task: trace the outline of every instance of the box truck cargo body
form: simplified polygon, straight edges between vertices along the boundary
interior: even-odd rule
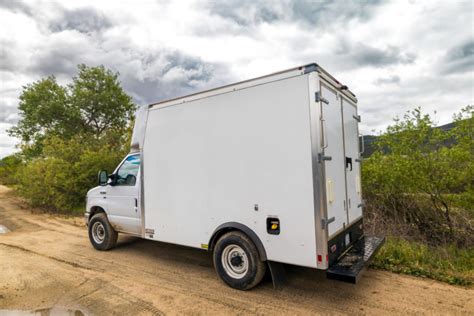
[[[118,232],[133,234],[147,239],[204,249],[213,252],[215,269],[225,282],[235,288],[248,289],[259,283],[268,265],[275,279],[279,270],[277,262],[327,270],[328,277],[354,282],[360,272],[383,242],[383,238],[363,236],[363,207],[360,176],[361,150],[359,143],[357,100],[354,94],[315,63],[266,76],[142,107],[136,118],[131,152],[110,176],[103,172],[99,173],[100,186],[89,191],[86,215],[91,241],[96,248],[104,250],[113,247]]]

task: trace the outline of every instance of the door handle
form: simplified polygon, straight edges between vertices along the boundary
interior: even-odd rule
[[[350,164],[350,171],[352,171],[352,158],[350,157],[346,157],[346,169]]]
[[[138,199],[137,198],[133,199],[135,200],[135,210],[137,213],[138,209]]]
[[[107,193],[104,191],[100,191],[100,195],[101,194],[103,195]]]
[[[321,116],[320,120],[321,124],[321,145],[322,149],[324,149],[328,147],[328,143],[327,136],[325,120]]]

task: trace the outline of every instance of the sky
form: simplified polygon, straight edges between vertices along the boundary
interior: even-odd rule
[[[0,0],[0,158],[16,151],[18,140],[8,136],[6,130],[18,122],[18,99],[23,86],[50,75],[55,75],[61,84],[67,84],[77,72],[77,65],[83,63],[89,66],[103,65],[119,73],[122,86],[138,105],[142,105],[314,62],[319,64],[357,95],[359,113],[362,118],[360,129],[365,134],[377,133],[387,127],[395,116],[401,116],[408,110],[420,105],[423,111],[433,114],[439,124],[451,122],[452,114],[469,104],[473,104],[474,86],[474,1],[423,1],[413,0],[381,1],[375,0],[341,1],[322,0],[310,1],[215,1],[30,1]]]

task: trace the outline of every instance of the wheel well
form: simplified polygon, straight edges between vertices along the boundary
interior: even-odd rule
[[[267,261],[266,253],[265,249],[261,241],[257,235],[248,227],[242,224],[238,223],[230,222],[232,223],[226,223],[219,226],[214,232],[209,242],[208,247],[208,251],[213,251],[214,248],[218,240],[225,234],[231,231],[238,231],[248,236],[256,246],[262,261]]]
[[[101,213],[105,213],[104,209],[98,206],[94,206],[92,207],[91,207],[89,216],[88,221],[95,215]]]

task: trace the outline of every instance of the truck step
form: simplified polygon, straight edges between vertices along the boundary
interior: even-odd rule
[[[370,236],[372,237],[363,237],[358,241],[343,255],[333,264],[329,267],[326,273],[327,278],[351,283],[355,284],[362,271],[367,267],[371,260],[384,243],[385,238],[383,237]]]

